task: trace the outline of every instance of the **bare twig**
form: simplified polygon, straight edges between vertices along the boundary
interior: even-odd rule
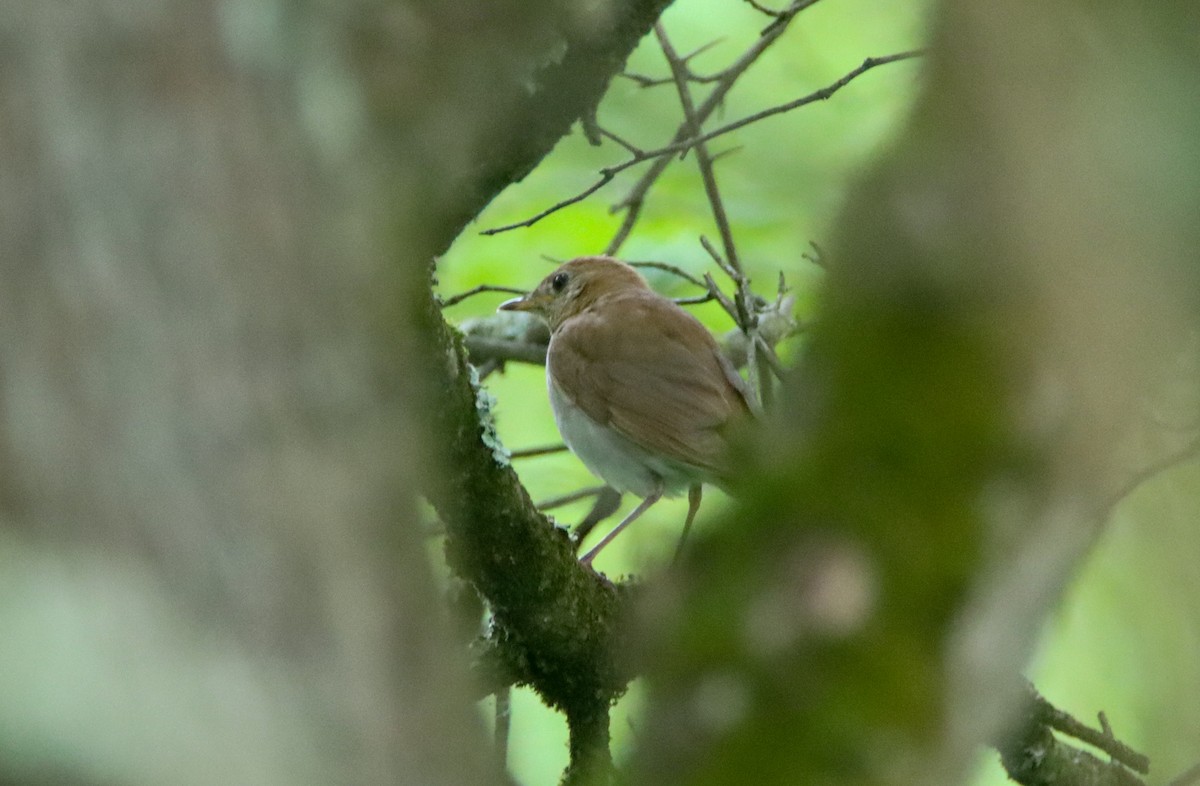
[[[638,156],[643,155],[644,151],[634,145],[616,134],[604,128],[599,129],[601,135],[610,139],[622,147],[634,156]]]
[[[1148,759],[1116,740],[1109,734],[1091,729],[1053,706],[1038,694],[1032,685],[1024,683],[1025,709],[1016,727],[994,743],[1006,772],[1011,780],[1031,786],[1062,782],[1095,784],[1099,786],[1146,786],[1134,772],[1146,773],[1149,766]],[[1061,740],[1054,734],[1055,730],[1108,753],[1110,760],[1104,761],[1091,753]]]
[[[691,70],[689,64],[692,59],[722,42],[724,38],[719,38],[702,45],[680,59],[685,66],[687,81],[702,83],[715,82],[722,78],[725,72],[724,70],[713,75],[703,75],[697,74]],[[620,75],[634,82],[643,88],[655,87],[673,83],[675,79],[674,75],[666,77],[652,77],[630,72],[624,72]]]
[[[643,88],[647,88],[669,84],[673,81],[670,77],[651,77],[644,75],[631,72],[622,72],[620,76],[634,82]]]
[[[737,309],[733,302],[720,290],[715,281],[709,273],[705,273],[704,277],[710,293],[720,304],[734,322],[738,324],[738,316]]]
[[[596,114],[596,108],[594,105],[580,117],[580,125],[584,135],[588,142],[594,146],[598,146],[602,144],[602,134],[598,122]]]
[[[550,455],[566,451],[567,449],[566,444],[558,444],[542,446],[520,450],[512,451],[510,455],[510,459],[519,459]]]
[[[754,339],[761,357],[769,367],[772,372],[778,379],[783,380],[785,371],[781,362],[777,354],[766,341],[761,334],[756,334]]]
[[[631,201],[631,197],[626,197],[625,208],[625,215],[620,226],[604,251],[608,255],[615,255],[628,237],[639,218],[644,201],[644,192]]]
[[[466,291],[442,300],[441,307],[446,308],[457,304],[469,298],[482,293],[496,292],[522,295],[526,294],[525,290],[510,287],[493,285],[487,284],[483,284]]]
[[[655,261],[633,261],[628,263],[634,267],[658,269],[672,274],[689,282],[701,288],[706,288],[706,284],[702,280],[697,278],[679,267],[666,263]]]
[[[1150,764],[1148,757],[1134,750],[1104,731],[1097,731],[1087,726],[1069,714],[1053,706],[1032,687],[1027,686],[1028,693],[1040,720],[1055,730],[1086,743],[1106,753],[1115,760],[1135,771],[1144,774],[1148,773]]]
[[[814,241],[810,240],[809,244],[811,251],[804,252],[801,256],[818,267],[825,268],[825,262],[826,256],[821,246]]]
[[[704,143],[697,143],[694,148],[702,180],[722,242],[727,261],[734,270],[740,271],[741,267],[727,213],[720,194],[711,157]],[[693,137],[701,137],[702,129],[688,84],[685,64],[679,57],[668,37],[661,21],[654,25],[654,31],[675,80],[676,89],[685,118],[689,134]]]
[[[735,289],[731,315],[737,325],[749,336],[757,326],[757,318],[750,306],[752,299],[752,294],[749,289],[749,279],[744,275],[739,267],[735,267],[725,260],[706,237],[700,236],[700,243],[717,265],[733,282]]]
[[[621,493],[609,486],[605,486],[598,493],[592,508],[571,533],[571,537],[577,549],[581,546],[584,540],[595,526],[612,515],[618,510],[622,497]]]
[[[674,301],[677,305],[683,306],[704,304],[705,303],[713,301],[715,298],[710,291],[705,294],[692,297],[680,298],[675,298]]]
[[[591,186],[578,194],[561,201],[526,220],[481,231],[480,234],[488,236],[515,229],[530,226],[564,208],[582,201],[592,194],[599,190],[613,179],[618,172],[645,159],[636,157],[625,165],[621,165],[617,168],[607,168],[601,171],[601,178]]]
[[[743,0],[756,10],[764,14],[777,19],[782,15],[782,12],[777,11],[767,8],[754,0]]]
[[[590,487],[544,501],[536,506],[539,511],[547,511],[590,497],[600,494],[607,486],[602,485],[600,486]]]
[[[700,244],[709,255],[716,265],[728,276],[733,277],[736,275],[736,271],[731,268],[721,255],[715,248],[706,236],[700,235],[699,240]]]
[[[694,58],[703,53],[715,47],[724,41],[724,37],[721,37],[708,42],[698,47],[686,55],[682,59],[683,63],[687,64]]]

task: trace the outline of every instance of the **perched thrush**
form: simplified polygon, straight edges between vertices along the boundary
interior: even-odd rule
[[[700,503],[702,482],[722,483],[729,471],[728,427],[751,412],[746,387],[705,326],[669,299],[652,291],[634,268],[609,257],[584,257],[566,263],[550,274],[529,295],[501,303],[502,310],[528,311],[543,318],[552,330],[546,365],[549,395],[555,419],[566,444],[592,472],[617,490],[637,495],[644,500],[581,559],[588,564],[606,544],[662,497],[689,490],[689,508],[683,534],[687,534]]]

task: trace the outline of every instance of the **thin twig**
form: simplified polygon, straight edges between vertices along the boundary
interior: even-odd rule
[[[738,316],[737,309],[733,302],[720,290],[715,281],[709,273],[705,273],[704,277],[710,293],[714,299],[718,301],[722,307],[736,324],[738,323]]]
[[[672,79],[668,77],[664,78],[658,77],[651,77],[640,74],[629,72],[623,72],[618,76],[631,80],[643,88],[648,88],[672,83]]]
[[[648,88],[671,84],[675,81],[674,76],[662,77],[652,77],[631,72],[623,72],[619,75],[626,78],[644,88]],[[697,74],[691,70],[689,65],[686,70],[688,81],[703,83],[715,82],[723,78],[728,69],[709,75],[703,75]],[[681,58],[683,63],[688,64],[695,57],[723,42],[725,38],[718,38],[699,47]]]
[[[608,168],[601,171],[601,178],[591,186],[578,194],[561,201],[526,220],[481,231],[481,235],[489,236],[519,228],[528,227],[564,208],[582,201],[609,183],[618,172],[644,159],[635,158],[629,165],[622,165],[618,168]]]
[[[525,290],[510,287],[486,284],[483,284],[448,298],[443,299],[441,307],[446,308],[457,304],[462,301],[479,294],[493,292],[522,295],[527,294]]]
[[[1150,764],[1148,757],[1132,749],[1110,735],[1090,728],[1073,717],[1052,705],[1031,686],[1027,686],[1027,690],[1042,721],[1051,728],[1088,744],[1108,754],[1115,760],[1135,771],[1142,774],[1148,773]]]
[[[599,128],[601,135],[610,139],[622,147],[634,156],[639,156],[645,153],[641,149],[614,133],[604,128]]]
[[[597,107],[593,106],[584,112],[580,118],[580,126],[586,140],[593,146],[600,146],[602,143],[602,136],[597,117],[596,108]]]
[[[731,314],[736,324],[749,336],[757,327],[757,317],[750,308],[752,294],[749,289],[749,279],[745,277],[740,268],[735,268],[725,260],[721,256],[706,237],[702,235],[700,239],[701,245],[723,272],[728,276],[735,286],[734,298],[732,302],[734,310]]]
[[[754,0],[743,0],[746,2],[754,9],[764,14],[777,19],[782,15],[782,12],[772,10],[763,6]]]
[[[542,446],[520,450],[512,451],[510,455],[510,459],[519,459],[535,457],[554,454],[566,451],[568,447],[564,444],[558,444]]]
[[[602,485],[583,489],[568,494],[555,497],[538,504],[536,506],[539,511],[547,511],[590,497],[600,494],[607,486]]]
[[[741,266],[728,217],[717,183],[712,159],[705,144],[699,142],[694,149],[703,184],[722,242],[726,259],[733,269],[740,272]],[[696,137],[702,136],[702,126],[697,118],[696,109],[687,80],[686,68],[670,41],[662,22],[657,22],[654,27],[654,31],[675,80],[677,92],[690,135]]]
[[[782,381],[784,378],[785,370],[777,354],[772,347],[768,344],[763,336],[756,332],[754,339],[758,347],[760,353],[760,357],[765,361],[774,375]]]
[[[571,538],[578,549],[591,531],[601,522],[613,515],[619,508],[622,498],[622,494],[609,486],[605,486],[598,493],[592,507],[588,513],[572,531]]]
[[[752,401],[761,404],[766,400],[765,388],[771,381],[764,378],[763,369],[758,357],[759,353],[758,343],[751,338],[747,343],[747,380],[750,390]]]
[[[710,291],[705,294],[692,297],[672,299],[676,304],[681,306],[696,305],[707,303],[712,301],[716,298]]]
[[[706,283],[680,268],[671,264],[655,261],[633,261],[627,263],[634,267],[649,268],[661,270],[670,273],[687,281],[701,288],[706,288]]]
[[[699,238],[700,244],[717,266],[727,275],[732,277],[734,272],[725,261],[706,236],[702,235]]]
[[[801,254],[802,258],[807,260],[815,265],[824,269],[826,256],[824,251],[821,246],[814,241],[810,240],[809,244],[811,251],[806,251]]]
[[[617,232],[604,250],[605,255],[615,255],[631,233],[640,216],[644,201],[644,193],[634,201],[627,201],[625,207],[625,215]]]
[[[682,61],[687,65],[692,59],[724,42],[725,38],[721,37],[701,45],[686,55],[682,57]]]

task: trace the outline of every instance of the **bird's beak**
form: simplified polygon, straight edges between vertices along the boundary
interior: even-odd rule
[[[498,306],[498,310],[511,311],[530,311],[537,312],[541,310],[545,298],[538,296],[536,292],[532,292],[524,296],[508,300],[503,302]]]

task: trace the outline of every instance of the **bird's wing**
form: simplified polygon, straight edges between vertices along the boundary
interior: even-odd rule
[[[599,302],[562,324],[551,340],[548,363],[557,387],[594,420],[611,426],[637,444],[657,454],[717,473],[723,473],[726,448],[725,425],[749,412],[744,386],[717,346],[710,333],[696,319],[670,301],[648,292],[630,292]]]

